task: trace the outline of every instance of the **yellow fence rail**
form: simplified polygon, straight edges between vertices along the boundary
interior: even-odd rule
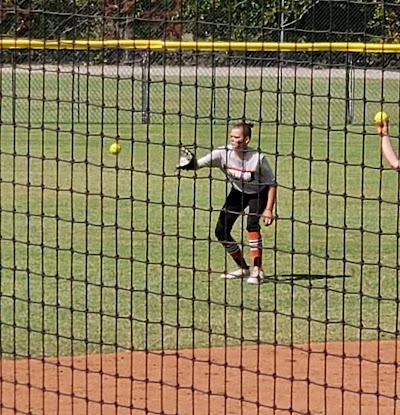
[[[11,49],[51,49],[55,50],[59,49],[80,50],[117,49],[136,49],[160,51],[267,51],[290,52],[345,52],[368,53],[400,53],[400,44],[380,43],[344,42],[316,42],[310,43],[282,42],[210,42],[145,40],[54,40],[24,39],[20,38],[12,39],[0,39],[0,49],[4,50]]]

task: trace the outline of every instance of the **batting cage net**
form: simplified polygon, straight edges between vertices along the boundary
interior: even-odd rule
[[[329,0],[287,2],[194,0],[136,1],[120,0],[0,1],[0,267],[0,414],[90,414],[305,414],[398,414],[399,248],[399,198],[398,151],[400,87],[398,29],[400,10],[398,2]]]

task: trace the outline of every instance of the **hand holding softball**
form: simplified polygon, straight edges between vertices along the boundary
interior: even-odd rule
[[[380,137],[380,141],[381,151],[383,155],[391,167],[398,172],[400,172],[400,159],[398,155],[394,149],[391,143],[389,135],[389,118],[387,114],[382,112],[383,113],[377,113],[374,118],[375,122],[376,130]]]
[[[374,119],[377,132],[382,138],[382,136],[386,136],[388,135],[389,123],[389,116],[384,112],[379,112],[375,115]]]
[[[379,112],[375,114],[374,118],[375,124],[382,124],[389,121],[389,117],[387,113],[383,112]]]
[[[376,126],[377,132],[380,137],[387,136],[389,135],[389,127],[388,122],[385,122],[381,124],[376,124]]]

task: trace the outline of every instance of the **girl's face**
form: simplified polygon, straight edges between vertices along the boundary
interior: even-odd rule
[[[248,144],[250,141],[250,137],[244,137],[243,133],[243,129],[239,127],[231,129],[230,139],[230,143],[233,150],[238,151],[243,151],[247,149]]]

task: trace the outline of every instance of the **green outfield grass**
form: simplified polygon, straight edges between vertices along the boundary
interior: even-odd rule
[[[93,124],[129,124],[142,121],[142,81],[140,77],[117,76],[85,75],[73,76],[69,73],[41,72],[36,71],[29,74],[25,72],[12,76],[6,73],[0,76],[1,99],[1,120],[6,123],[28,124],[86,122]],[[208,124],[211,116],[217,124],[225,124],[227,119],[239,119],[245,114],[248,119],[274,122],[278,119],[277,106],[278,81],[276,76],[254,77],[239,76],[225,77],[216,77],[214,85],[211,77],[201,76],[201,68],[197,78],[186,76],[151,77],[150,92],[151,121],[155,123],[193,123],[196,116],[198,123]],[[327,71],[327,78],[315,77],[284,77],[282,85],[282,122],[286,124],[330,126],[342,129],[346,119],[346,82],[344,78],[330,78]],[[380,111],[382,100],[386,111],[390,113],[393,121],[399,121],[398,103],[400,95],[400,79],[359,79],[355,80],[354,113],[355,123],[371,125],[375,111]]]
[[[398,265],[398,175],[388,169],[382,172],[378,141],[370,127],[365,135],[360,127],[353,126],[346,135],[342,127],[328,133],[326,129],[316,128],[263,125],[255,130],[254,145],[260,144],[276,171],[279,185],[277,207],[278,219],[272,227],[263,229],[267,282],[260,287],[248,286],[240,281],[224,281],[219,278],[226,261],[223,249],[214,241],[214,227],[227,190],[223,175],[217,171],[200,171],[195,179],[191,173],[184,173],[180,178],[174,175],[179,140],[199,143],[198,155],[204,154],[211,143],[215,146],[225,143],[227,130],[225,125],[192,124],[142,125],[93,123],[45,125],[45,129],[30,127],[21,122],[18,127],[3,125],[0,130],[1,282],[0,312],[2,357],[93,353],[118,348],[159,350],[260,342],[297,343],[328,340],[391,338],[397,331]],[[118,157],[109,154],[107,148],[118,132],[123,150]],[[241,227],[239,222],[233,231],[241,240]]]

